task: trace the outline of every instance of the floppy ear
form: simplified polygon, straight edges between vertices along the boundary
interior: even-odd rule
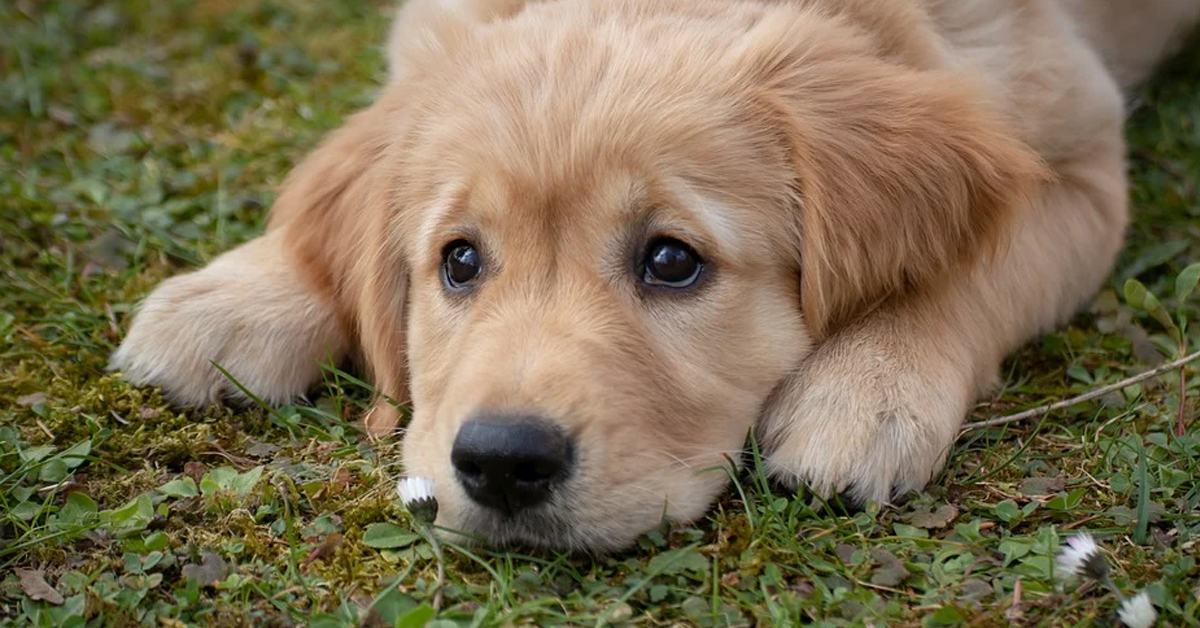
[[[374,212],[369,223],[370,231],[359,244],[360,264],[356,270],[362,282],[359,298],[359,329],[364,360],[377,391],[377,397],[364,419],[365,428],[370,436],[384,436],[394,432],[403,417],[399,405],[409,403],[406,335],[407,319],[406,314],[409,271],[391,236],[393,226],[392,211],[400,211],[399,207]]]
[[[380,394],[399,402],[406,402],[407,388],[403,332],[403,311],[407,274],[402,265],[389,266],[385,275],[375,257],[385,255],[380,238],[393,207],[388,198],[392,173],[387,156],[402,134],[406,112],[397,90],[387,90],[368,108],[356,114],[312,152],[288,176],[268,222],[268,230],[284,230],[286,253],[313,289],[333,298],[341,324],[362,348],[362,357]],[[381,435],[395,428],[400,414],[382,398],[366,418],[368,432]]]
[[[1000,116],[989,111],[983,94],[957,73],[916,68],[885,59],[868,36],[836,18],[791,13],[791,19],[764,20],[748,37],[743,64],[757,76],[758,94],[785,143],[796,173],[803,309],[811,331],[820,339],[892,295],[932,282],[999,245],[1010,216],[1027,204],[1034,185],[1048,175],[1038,156],[1012,134]]]

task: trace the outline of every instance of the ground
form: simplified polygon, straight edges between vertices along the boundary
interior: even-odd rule
[[[372,444],[353,425],[369,393],[353,376],[331,369],[323,392],[305,406],[194,411],[171,408],[155,390],[133,388],[103,370],[138,300],[161,278],[198,265],[258,232],[280,181],[294,162],[351,112],[369,102],[384,70],[379,48],[387,29],[389,0],[13,0],[0,3],[0,561],[0,625],[418,626],[433,614],[435,555],[393,493],[401,466],[394,444]],[[1126,594],[1147,589],[1166,626],[1199,625],[1200,369],[1185,370],[1191,399],[1184,436],[1175,434],[1181,391],[1178,371],[1030,421],[964,433],[939,479],[904,506],[848,512],[789,494],[763,480],[752,463],[706,520],[645,535],[635,549],[613,556],[526,555],[447,546],[445,603],[433,625],[872,625],[877,626],[1112,625],[1119,598],[1102,587],[1054,575],[1054,556],[1069,535],[1088,530],[1104,545],[1115,585]],[[1064,399],[1141,372],[1200,345],[1200,324],[1185,334],[1183,349],[1157,318],[1130,307],[1124,282],[1137,277],[1182,321],[1196,321],[1200,298],[1176,299],[1175,276],[1200,258],[1200,47],[1194,45],[1132,100],[1129,127],[1137,220],[1110,286],[1071,325],[1032,343],[1006,363],[1004,388],[969,419],[981,420]]]

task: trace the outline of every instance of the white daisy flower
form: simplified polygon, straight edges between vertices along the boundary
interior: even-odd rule
[[[1154,625],[1157,619],[1157,612],[1150,600],[1148,592],[1143,591],[1135,596],[1123,600],[1118,611],[1118,617],[1128,628],[1149,628]]]
[[[1098,581],[1103,582],[1107,580],[1109,573],[1109,566],[1102,552],[1090,534],[1082,533],[1069,539],[1067,543],[1057,558],[1058,567],[1065,576],[1083,576]]]
[[[433,522],[436,518],[438,506],[434,493],[434,484],[432,479],[423,477],[406,477],[400,479],[397,485],[397,491],[404,505],[418,520],[428,523]]]

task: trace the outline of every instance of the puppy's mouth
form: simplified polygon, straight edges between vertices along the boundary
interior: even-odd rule
[[[566,550],[595,549],[590,542],[595,540],[587,536],[566,510],[549,503],[532,510],[522,510],[509,514],[502,513],[489,509],[473,508],[460,521],[459,531],[474,541],[483,541],[490,545],[502,548],[532,548],[556,550]]]

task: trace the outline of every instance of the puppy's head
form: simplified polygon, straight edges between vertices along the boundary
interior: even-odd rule
[[[592,10],[540,4],[516,16],[456,29],[449,44],[430,32],[404,63],[404,75],[357,124],[372,147],[371,165],[344,189],[356,191],[354,262],[343,263],[367,359],[383,394],[411,400],[415,413],[405,435],[404,462],[409,474],[434,478],[443,525],[500,542],[592,549],[619,548],[663,520],[700,517],[727,483],[726,455],[736,459],[766,397],[814,344],[885,298],[935,280],[996,239],[1004,216],[1037,170],[1035,160],[963,89],[945,85],[943,76],[887,61],[869,38],[838,20],[791,8],[689,9],[667,14],[613,8],[632,3],[597,3]],[[374,431],[389,431],[398,419],[390,405],[380,404],[367,421]]]

